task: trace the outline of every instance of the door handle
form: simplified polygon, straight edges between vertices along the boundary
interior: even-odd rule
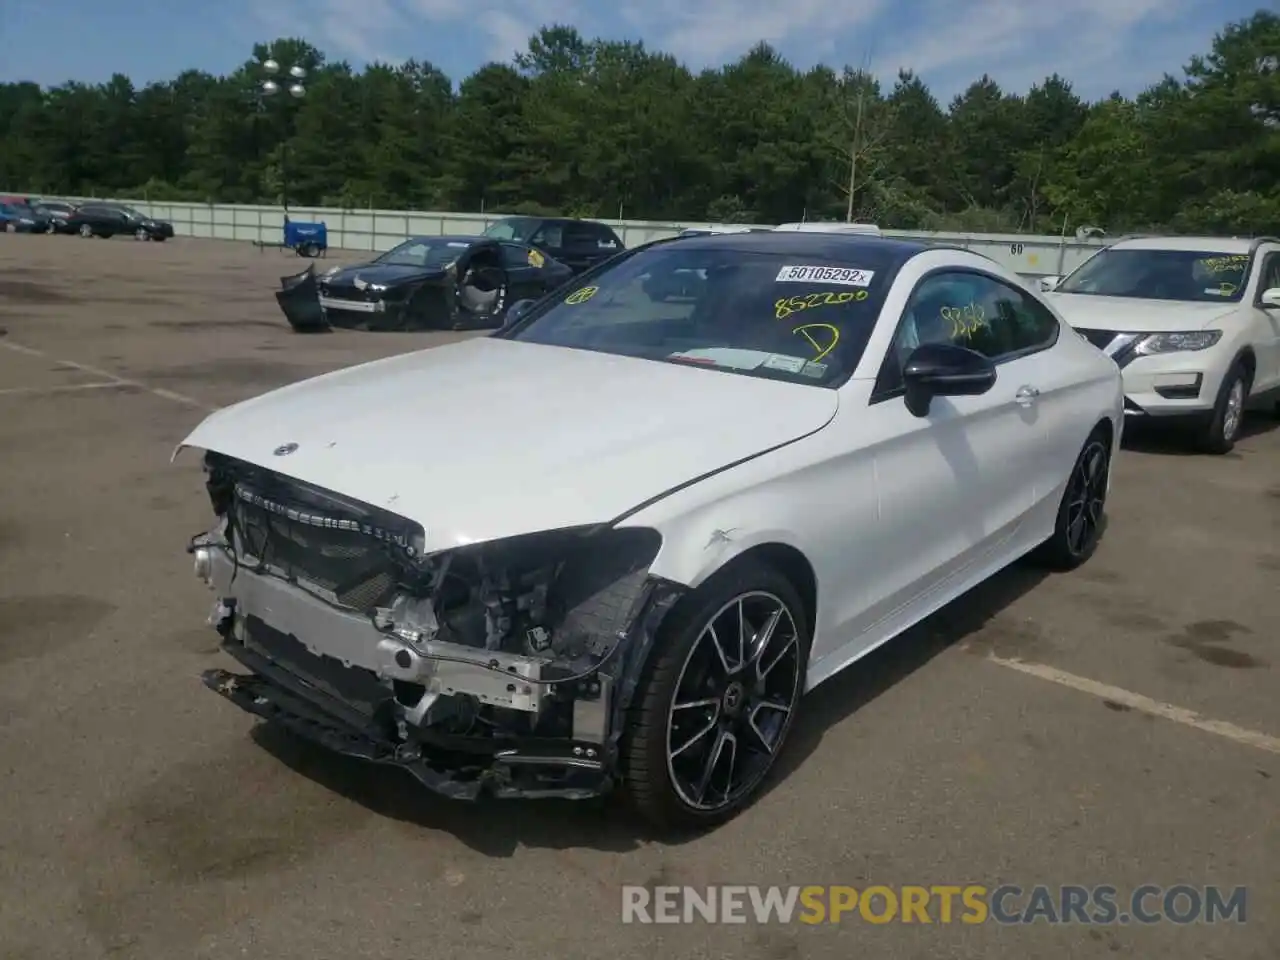
[[[1041,391],[1037,388],[1029,385],[1024,385],[1018,389],[1014,396],[1015,402],[1022,406],[1030,406],[1039,396]]]

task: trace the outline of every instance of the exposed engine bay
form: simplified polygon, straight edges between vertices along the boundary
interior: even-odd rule
[[[471,797],[485,790],[511,796],[596,794],[608,786],[620,720],[658,623],[681,590],[647,574],[661,542],[656,531],[643,528],[573,528],[425,553],[423,528],[388,511],[357,503],[250,464],[209,452],[205,461],[208,491],[219,523],[190,542],[197,573],[218,594],[210,620],[223,638],[223,649],[252,670],[250,675],[208,670],[204,682],[240,706],[345,753],[406,767],[427,785],[451,796]]]

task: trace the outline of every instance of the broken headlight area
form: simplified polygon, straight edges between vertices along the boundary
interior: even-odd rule
[[[485,788],[500,795],[591,795],[610,786],[621,716],[658,623],[678,595],[680,588],[648,576],[661,542],[657,531],[641,528],[577,528],[516,537],[426,554],[422,529],[403,518],[226,458],[208,456],[208,489],[219,523],[191,542],[197,574],[218,593],[211,620],[223,638],[223,648],[251,671],[249,676],[210,671],[205,683],[247,710],[275,720],[337,751],[406,768],[429,786],[451,796],[474,796]]]

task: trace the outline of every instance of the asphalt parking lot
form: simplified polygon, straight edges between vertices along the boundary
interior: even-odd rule
[[[791,742],[786,774],[754,808],[716,833],[685,841],[649,837],[615,802],[454,805],[425,795],[397,774],[340,761],[262,728],[199,683],[201,669],[226,664],[205,621],[211,595],[194,580],[184,545],[209,519],[196,456],[169,463],[174,446],[210,409],[334,368],[442,342],[446,335],[350,333],[301,338],[289,331],[270,293],[303,260],[243,245],[178,239],[164,244],[0,235],[0,950],[3,960],[268,957],[417,958],[581,957],[840,958],[1150,957],[1249,960],[1277,957],[1280,892],[1280,428],[1256,419],[1233,455],[1208,459],[1150,439],[1121,455],[1114,480],[1110,529],[1096,558],[1079,572],[1045,579],[1017,566],[814,693]],[[1246,923],[1125,925],[871,924],[851,916],[838,925],[623,925],[621,885],[794,884],[972,884],[1248,887]],[[424,416],[448,413],[425,397]]]

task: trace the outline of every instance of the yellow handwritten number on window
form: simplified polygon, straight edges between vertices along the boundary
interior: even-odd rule
[[[940,314],[943,319],[949,321],[952,325],[951,337],[955,338],[970,337],[986,324],[985,312],[981,306],[975,303],[962,307],[941,307]]]
[[[574,291],[563,301],[567,304],[575,305],[584,303],[591,299],[598,291],[598,286],[587,286]]]
[[[775,302],[775,317],[780,320],[785,319],[796,312],[821,306],[833,306],[866,300],[869,294],[866,290],[838,292],[819,292],[806,295],[780,299]]]

